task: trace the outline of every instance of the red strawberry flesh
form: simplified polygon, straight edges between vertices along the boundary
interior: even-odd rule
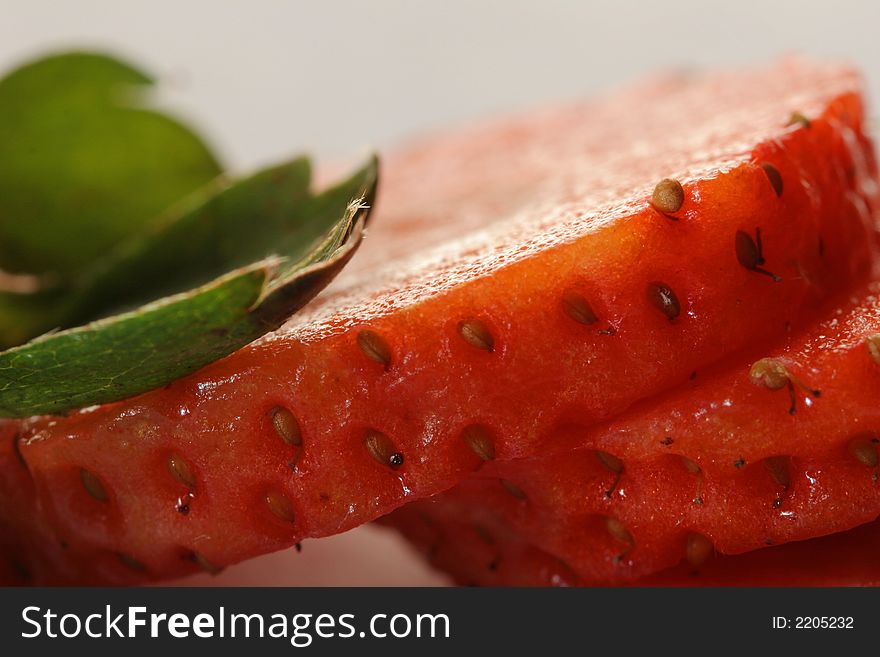
[[[880,332],[880,284],[875,283],[804,332],[787,337],[780,346],[735,359],[700,374],[695,380],[627,412],[603,427],[568,428],[562,442],[578,441],[578,449],[519,460],[486,462],[472,477],[426,504],[425,511],[439,518],[485,526],[501,526],[527,543],[566,563],[584,582],[605,584],[632,581],[694,558],[693,549],[730,555],[844,531],[880,517],[880,411],[875,398],[880,385],[880,366],[868,345]],[[750,364],[765,359],[781,364],[795,382],[795,412],[790,414],[788,389],[775,390],[753,379]],[[509,495],[511,483],[521,493]]]
[[[16,527],[15,545],[49,542],[67,546],[59,557],[12,547],[8,559],[22,562],[34,581],[126,581],[172,576],[196,567],[212,569],[293,544],[302,538],[340,532],[455,484],[484,459],[461,435],[477,424],[496,459],[530,456],[546,449],[566,425],[588,426],[619,414],[635,402],[686,382],[690,373],[749,345],[766,341],[808,321],[822,299],[848,289],[868,274],[876,245],[873,211],[877,204],[876,163],[865,133],[857,76],[845,68],[789,62],[763,71],[664,81],[610,97],[445,137],[392,159],[371,235],[362,256],[331,290],[279,332],[160,391],[61,418],[37,418],[5,425],[26,465],[9,463],[33,480],[35,494],[23,502],[11,494],[0,502],[5,524]],[[655,184],[666,177],[682,182],[685,200],[672,216],[649,204]],[[296,442],[277,422],[279,409],[295,423]],[[810,127],[786,124],[794,109],[811,117]]]
[[[733,556],[709,554],[705,561],[696,566],[687,562],[629,583],[637,586],[880,586],[880,561],[876,558],[880,545],[880,519],[847,531],[809,540],[794,542]],[[423,502],[402,507],[381,521],[399,530],[427,559],[434,567],[450,575],[454,582],[464,585],[550,587],[583,586],[584,582],[562,561],[503,528],[489,528],[433,515]]]

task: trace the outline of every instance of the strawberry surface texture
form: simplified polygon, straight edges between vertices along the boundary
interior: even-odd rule
[[[0,482],[0,576],[21,583],[135,583],[221,567],[310,538],[341,532],[458,485],[448,496],[424,504],[447,509],[472,525],[471,514],[492,515],[542,573],[542,559],[562,563],[578,582],[629,582],[679,563],[683,537],[696,532],[719,552],[730,553],[840,531],[873,519],[880,509],[875,473],[847,449],[857,430],[874,430],[869,391],[878,381],[876,359],[856,325],[875,325],[875,289],[863,287],[876,274],[877,165],[865,127],[859,77],[845,67],[788,60],[764,70],[662,79],[605,97],[435,136],[387,157],[371,230],[359,255],[328,290],[277,332],[167,387],[129,400],[69,414],[3,422]],[[761,464],[778,457],[778,469]]]
[[[878,448],[880,444],[880,413],[871,400],[880,385],[880,363],[874,347],[880,343],[880,286],[873,284],[801,334],[780,341],[785,345],[711,369],[685,385],[638,406],[604,426],[584,430],[578,449],[552,455],[488,463],[456,488],[424,503],[426,515],[472,525],[491,533],[499,525],[567,565],[583,582],[609,584],[629,582],[689,560],[698,562],[715,553],[730,555],[847,530],[880,517],[880,486],[878,482]],[[767,385],[767,363],[783,370],[786,383],[780,387]]]
[[[876,557],[880,544],[880,520],[850,530],[808,540],[793,542],[737,555],[721,555],[710,550],[692,548],[691,558],[674,567],[628,582],[627,586],[880,586],[880,571]],[[437,568],[449,574],[457,584],[468,586],[570,587],[587,585],[566,563],[501,527],[493,531],[463,519],[451,519],[433,514],[431,509],[421,501],[401,508],[380,521],[398,529]]]

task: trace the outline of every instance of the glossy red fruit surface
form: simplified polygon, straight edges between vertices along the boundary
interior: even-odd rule
[[[880,410],[875,399],[880,386],[880,361],[875,350],[880,341],[880,285],[874,283],[809,328],[786,337],[778,347],[733,359],[698,375],[693,381],[635,408],[603,426],[580,430],[569,427],[565,442],[579,441],[576,449],[538,457],[486,463],[479,471],[450,491],[424,503],[430,516],[504,530],[563,562],[586,583],[613,584],[634,581],[685,561],[702,562],[709,554],[739,554],[774,545],[837,533],[874,521],[880,514]],[[783,378],[782,385],[766,373]]]
[[[328,292],[276,333],[166,388],[126,401],[68,415],[6,423],[3,429],[22,460],[6,459],[34,493],[0,499],[4,526],[14,527],[6,552],[36,581],[128,582],[176,575],[198,567],[210,570],[314,536],[337,533],[454,485],[488,457],[503,460],[561,447],[560,431],[608,420],[639,400],[686,383],[691,373],[752,344],[767,343],[811,319],[821,301],[853,286],[868,275],[876,245],[873,211],[877,204],[876,162],[864,131],[858,79],[850,70],[792,61],[765,70],[659,81],[611,97],[447,135],[389,159],[372,231],[361,255]],[[681,208],[653,199],[656,183],[671,178],[682,184]],[[788,123],[793,110],[810,116],[810,125]]]
[[[694,550],[705,560],[696,565],[687,562],[628,583],[633,586],[880,586],[880,564],[876,557],[880,544],[880,520],[850,530],[818,538],[795,542],[732,556]],[[421,502],[401,508],[382,520],[402,533],[434,567],[450,575],[456,583],[468,586],[500,586],[565,587],[586,585],[567,564],[508,531],[493,531],[469,523],[435,516]]]

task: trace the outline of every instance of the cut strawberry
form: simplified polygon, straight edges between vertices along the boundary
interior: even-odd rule
[[[808,320],[819,301],[865,277],[877,244],[872,214],[877,204],[876,164],[864,128],[857,77],[837,67],[788,62],[768,70],[652,84],[595,103],[579,105],[442,138],[392,160],[366,252],[332,291],[277,333],[168,387],[128,401],[55,418],[7,424],[35,486],[35,503],[3,502],[6,525],[38,528],[15,539],[24,545],[40,542],[44,526],[65,550],[60,562],[33,550],[13,553],[37,581],[125,581],[174,575],[199,565],[210,570],[311,537],[339,532],[386,513],[405,502],[450,488],[484,459],[527,456],[548,448],[563,427],[606,420],[641,399],[687,381],[689,374],[746,345],[768,340]],[[795,109],[810,120],[788,123]]]
[[[631,582],[635,586],[880,586],[880,519],[853,529],[828,536],[753,551],[742,555],[728,556],[702,552],[706,559],[697,566],[686,563]],[[502,586],[559,587],[579,586],[585,584],[565,563],[503,528],[488,529],[484,526],[433,515],[430,502],[418,502],[404,506],[382,519],[382,523],[396,528],[423,554],[434,567],[450,575],[456,583],[472,586]]]
[[[637,581],[638,585],[649,586],[880,586],[880,561],[876,558],[880,550],[880,521],[874,521],[851,530],[819,538],[796,542],[735,556],[717,556],[696,567],[685,564]]]
[[[426,500],[408,504],[380,519],[379,523],[396,529],[422,553],[433,567],[451,576],[455,583],[467,586],[500,586],[559,587],[580,586],[584,583],[566,564],[527,542],[504,526],[488,527],[465,518],[451,518],[437,511],[435,501]]]
[[[875,347],[880,344],[880,284],[873,284],[863,295],[780,348],[733,361],[614,420],[607,426],[581,430],[578,450],[531,458],[487,463],[475,475],[430,503],[432,516],[489,527],[501,525],[531,544],[562,560],[587,583],[621,583],[654,573],[685,560],[699,561],[712,553],[737,554],[773,545],[844,531],[880,517],[880,411],[875,398],[880,385],[880,362]]]

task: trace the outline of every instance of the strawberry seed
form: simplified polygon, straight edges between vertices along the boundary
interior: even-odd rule
[[[665,214],[677,212],[682,207],[685,197],[682,185],[676,180],[667,178],[660,181],[653,190],[651,202],[656,209]]]
[[[750,369],[750,379],[755,385],[762,386],[774,391],[787,387],[789,391],[790,403],[789,414],[794,415],[796,411],[795,385],[817,399],[821,396],[821,391],[807,386],[790,372],[783,363],[778,360],[770,358],[764,358],[755,362]]]
[[[848,451],[858,462],[865,466],[873,469],[872,479],[876,482],[878,478],[878,464],[880,464],[880,459],[877,446],[880,439],[874,434],[868,434],[852,439],[848,444]]]
[[[624,465],[623,461],[613,455],[603,451],[598,450],[594,452],[601,465],[610,472],[616,475],[610,487],[605,492],[606,498],[611,498],[618,487],[624,469]]]
[[[199,552],[192,551],[188,558],[198,565],[201,569],[210,574],[215,575],[221,572],[223,568],[216,565]]]
[[[702,493],[703,475],[701,467],[694,461],[684,456],[680,456],[681,461],[688,473],[697,476],[697,483],[695,493],[692,502],[697,505],[702,505],[703,503]]]
[[[393,470],[397,470],[403,463],[403,455],[397,451],[391,440],[385,434],[373,429],[367,431],[364,440],[364,444],[371,456],[379,463],[389,467]]]
[[[512,496],[520,500],[526,500],[527,498],[526,493],[518,486],[512,482],[506,479],[500,479],[500,483],[505,490]]]
[[[787,125],[799,125],[805,128],[811,128],[811,121],[804,114],[799,111],[793,111],[790,116]]]
[[[770,277],[777,283],[783,281],[780,277],[765,269],[761,266],[766,263],[763,254],[760,227],[755,230],[756,235],[754,240],[747,232],[741,230],[737,231],[735,239],[735,250],[738,261],[745,269],[757,273]]]
[[[494,443],[488,431],[484,426],[477,424],[466,426],[462,433],[462,439],[471,450],[484,461],[489,461],[495,459],[495,448]]]
[[[285,443],[292,446],[302,446],[302,436],[300,427],[298,422],[290,410],[282,406],[275,406],[268,412],[275,430]]]
[[[190,489],[195,489],[196,485],[196,478],[189,464],[181,457],[177,454],[171,454],[168,459],[168,468],[172,476],[180,483],[186,486]]]
[[[295,520],[295,515],[291,504],[288,498],[282,493],[275,491],[270,491],[265,494],[264,500],[271,513],[281,520],[292,524]]]
[[[458,329],[460,334],[465,341],[473,347],[492,353],[494,349],[494,339],[486,326],[478,320],[473,319],[459,322]]]
[[[141,562],[127,554],[119,552],[116,555],[120,563],[133,570],[142,572],[146,570],[146,566]]]
[[[705,536],[696,532],[691,532],[687,535],[685,547],[685,559],[693,566],[699,566],[707,561],[714,551],[714,546],[710,540]]]
[[[678,317],[681,309],[679,300],[671,288],[665,284],[660,282],[653,282],[648,284],[646,291],[647,298],[651,304],[666,316],[668,320],[672,321]]]
[[[604,467],[611,472],[617,474],[621,474],[624,469],[623,461],[615,456],[604,451],[596,450],[595,454],[597,458]]]
[[[616,565],[624,560],[634,546],[634,540],[630,532],[622,522],[614,517],[609,516],[605,518],[605,525],[606,529],[611,536],[619,542],[627,544],[628,547],[621,553],[614,556],[614,561]]]
[[[82,467],[80,470],[80,480],[86,491],[95,499],[102,502],[108,501],[109,497],[105,488],[97,476]]]
[[[357,342],[361,350],[367,357],[388,369],[391,363],[391,354],[390,347],[382,336],[371,330],[361,330],[357,336]]]
[[[780,173],[776,167],[769,163],[763,163],[761,166],[777,197],[781,196],[783,192],[783,179]]]
[[[764,459],[764,465],[774,482],[783,489],[772,504],[773,508],[779,508],[782,504],[784,498],[788,491],[791,482],[790,471],[790,460],[784,456],[777,456]]]
[[[587,300],[576,292],[569,290],[564,293],[562,297],[562,305],[563,309],[570,318],[582,324],[589,325],[598,322],[598,317]]]
[[[880,334],[876,334],[869,337],[866,342],[868,351],[875,363],[880,364]]]

